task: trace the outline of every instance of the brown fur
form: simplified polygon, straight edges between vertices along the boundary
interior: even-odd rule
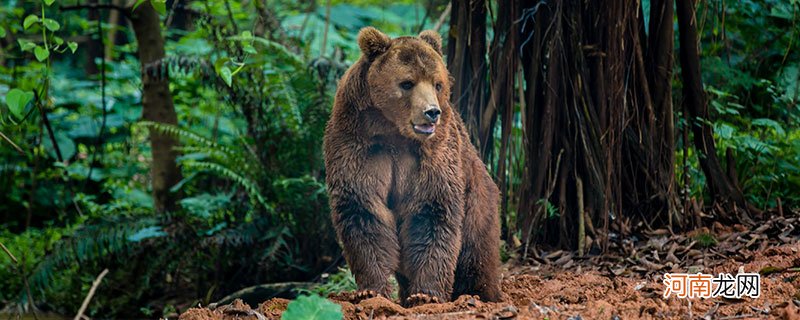
[[[462,120],[449,103],[450,80],[441,55],[441,38],[435,32],[425,31],[418,37],[390,38],[374,28],[365,28],[359,34],[358,42],[363,54],[340,81],[331,118],[326,129],[324,146],[328,188],[333,221],[347,261],[361,290],[389,296],[391,288],[387,279],[394,273],[400,286],[400,299],[405,305],[417,303],[421,293],[444,302],[463,294],[475,294],[488,301],[499,300],[499,253],[498,190],[470,142]],[[435,124],[434,134],[420,133],[415,125],[426,125]],[[425,116],[424,112],[433,109],[442,110],[438,120]],[[413,88],[401,88],[404,81],[413,82]]]

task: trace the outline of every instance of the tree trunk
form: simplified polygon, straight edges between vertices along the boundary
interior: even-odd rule
[[[632,19],[627,29],[632,46],[630,57],[632,64],[630,77],[634,88],[629,93],[627,98],[630,104],[638,107],[629,109],[625,119],[630,119],[625,135],[623,150],[627,170],[622,171],[623,188],[629,191],[622,194],[623,205],[629,212],[641,214],[647,226],[672,221],[668,218],[676,216],[677,200],[675,192],[673,113],[671,97],[671,72],[673,65],[673,3],[669,0],[655,0],[651,2],[650,21],[650,36],[645,34],[643,19]],[[639,15],[643,17],[643,11],[639,8]]]
[[[483,117],[483,112],[488,100],[486,80],[487,73],[486,52],[486,0],[452,0],[452,14],[447,53],[449,71],[454,78],[451,99],[453,105],[460,113],[464,121],[473,143],[485,161],[492,147],[489,132],[490,124],[494,119],[494,114],[487,119]]]
[[[254,0],[257,16],[254,29],[254,35],[262,37],[281,43],[286,43],[288,37],[281,26],[280,21],[276,18],[275,14],[268,5],[267,0]]]
[[[723,205],[724,211],[719,213],[722,218],[729,221],[749,221],[747,204],[741,191],[726,174],[718,158],[709,113],[701,76],[698,42],[697,25],[694,0],[677,0],[677,9],[680,47],[681,75],[683,83],[684,109],[694,121],[691,125],[695,147],[700,152],[699,161],[707,181],[707,185],[714,201]]]
[[[672,4],[669,0],[654,1],[651,13],[651,35],[645,34],[640,3],[621,0],[606,2],[544,2],[531,0],[521,2],[515,14],[512,6],[498,5],[498,27],[503,17],[510,17],[520,32],[515,50],[519,52],[524,78],[522,104],[522,137],[525,156],[520,189],[509,201],[517,201],[517,221],[526,250],[531,243],[542,242],[574,249],[580,240],[574,235],[581,230],[607,246],[610,233],[629,234],[644,220],[646,226],[665,224],[670,213],[675,214],[673,154],[674,140],[671,97],[672,39]],[[512,61],[492,59],[490,70],[500,70]],[[490,52],[508,50],[500,43],[494,42]],[[493,86],[514,85],[496,83],[500,78],[492,72]],[[503,128],[513,121],[504,115],[501,119]],[[498,170],[498,181],[506,181],[505,172]],[[491,110],[495,92],[494,87],[487,112]],[[501,136],[501,153],[505,152],[503,146],[505,132]],[[577,206],[583,202],[584,211]]]
[[[122,14],[121,14],[120,10],[110,10],[109,13],[108,25],[110,26],[106,37],[106,41],[104,51],[105,60],[110,61],[114,59],[112,55],[115,47],[120,44],[117,40],[117,29],[121,27],[121,24],[128,23],[124,19],[120,19]],[[124,6],[123,0],[112,0],[110,4],[117,6]]]
[[[97,32],[90,36],[86,44],[86,59],[84,67],[84,71],[86,75],[95,75],[99,73],[99,69],[96,62],[96,59],[104,57],[104,49],[99,38],[103,36],[101,32]],[[90,21],[102,25],[103,22],[101,18],[101,10],[89,10],[87,18]],[[98,0],[90,0],[89,4],[97,4]],[[102,30],[99,26],[96,30]]]
[[[177,117],[169,87],[169,79],[167,74],[154,75],[145,71],[147,66],[158,62],[165,57],[164,44],[164,39],[161,33],[159,16],[150,3],[146,2],[138,7],[131,13],[131,19],[138,45],[139,59],[142,67],[143,99],[143,119],[158,123],[177,125]],[[178,141],[172,136],[153,130],[150,133],[150,139],[152,152],[151,177],[155,208],[159,211],[171,210],[174,206],[174,198],[169,189],[181,180],[181,174],[176,163]]]
[[[499,154],[497,158],[496,175],[501,192],[501,218],[502,236],[506,241],[509,237],[508,216],[508,176],[506,172],[510,162],[509,155],[509,148],[512,130],[514,124],[513,119],[515,111],[515,82],[519,59],[518,53],[519,33],[514,21],[515,17],[519,16],[520,5],[518,1],[501,1],[498,5],[498,12],[508,13],[497,17],[491,55],[490,74],[490,93],[489,102],[484,111],[482,117],[491,120],[483,123],[487,126],[480,129],[483,133],[481,145],[488,146],[486,150],[492,150],[495,120],[499,114],[502,118]],[[490,161],[489,153],[483,154],[485,161]]]

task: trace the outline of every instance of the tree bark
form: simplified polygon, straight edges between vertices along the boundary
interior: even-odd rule
[[[99,38],[103,36],[99,31],[98,33],[89,37],[86,44],[86,59],[84,67],[84,71],[86,75],[95,75],[99,73],[99,69],[95,60],[99,58],[104,58],[104,49]],[[101,12],[100,10],[89,10],[88,13],[87,19],[92,22],[97,23],[102,25]],[[90,0],[89,4],[97,4],[98,0]],[[101,30],[101,28],[97,28],[97,30]]]
[[[169,86],[169,79],[167,74],[157,75],[148,74],[145,70],[148,65],[158,62],[165,57],[164,39],[161,33],[160,19],[158,14],[148,1],[132,12],[131,19],[138,46],[139,59],[141,64],[143,91],[143,119],[153,122],[174,125],[178,123]],[[169,189],[181,180],[181,174],[176,163],[178,140],[172,136],[153,130],[149,133],[152,153],[151,175],[152,189],[155,208],[159,211],[166,211],[174,208],[174,198]]]
[[[454,78],[451,98],[453,105],[460,113],[464,121],[473,143],[484,159],[491,148],[491,144],[481,143],[487,140],[487,132],[482,132],[481,128],[487,128],[494,118],[494,114],[487,119],[483,117],[483,112],[488,100],[487,89],[486,36],[486,0],[452,0],[452,14],[447,53],[449,71]]]
[[[580,242],[575,236],[582,225],[594,226],[596,220],[603,229],[589,228],[602,244],[607,245],[610,233],[629,234],[638,221],[652,222],[668,213],[674,204],[671,148],[673,141],[670,94],[671,32],[661,29],[671,18],[670,12],[662,8],[671,5],[667,0],[656,2],[658,19],[649,38],[644,32],[640,3],[620,0],[605,2],[548,2],[522,1],[516,24],[520,29],[519,50],[525,77],[523,131],[525,150],[525,167],[518,199],[518,221],[524,244],[540,242],[574,249]],[[578,207],[578,189],[582,189],[584,210]],[[498,17],[511,14],[500,10]],[[653,66],[661,73],[654,75]]]
[[[276,17],[274,12],[270,9],[266,0],[254,0],[254,4],[257,12],[257,17],[254,29],[254,35],[267,38],[273,41],[286,44],[288,38],[279,21]]]
[[[497,17],[494,36],[491,46],[490,82],[491,86],[489,102],[481,117],[492,119],[481,126],[482,138],[481,145],[492,146],[494,136],[490,133],[494,130],[495,120],[499,114],[502,118],[499,154],[497,158],[496,175],[501,192],[501,223],[503,239],[509,239],[508,216],[508,182],[507,167],[510,161],[508,154],[513,124],[513,116],[515,112],[515,82],[519,59],[518,51],[519,33],[514,23],[514,18],[519,16],[520,6],[519,1],[501,1],[498,5],[498,12],[505,13]],[[485,161],[489,161],[491,147],[488,147],[483,155]]]
[[[677,9],[680,47],[681,75],[683,83],[684,109],[694,121],[691,125],[695,147],[700,152],[699,161],[707,180],[707,185],[714,201],[722,204],[725,209],[719,213],[721,217],[729,221],[742,220],[749,221],[748,207],[743,195],[739,188],[734,184],[726,174],[718,158],[709,113],[701,76],[696,15],[695,17],[696,0],[677,0]]]
[[[630,19],[626,29],[632,49],[628,54],[631,60],[630,77],[635,80],[630,83],[633,87],[628,93],[626,98],[629,104],[636,107],[627,109],[626,119],[630,119],[625,130],[622,152],[627,169],[622,171],[623,188],[630,191],[623,193],[623,206],[627,211],[640,214],[648,226],[669,221],[670,215],[676,215],[677,199],[675,194],[673,113],[671,91],[671,72],[673,65],[673,4],[671,0],[655,0],[651,2],[650,19],[650,35],[645,34],[644,19]],[[640,16],[644,15],[642,8],[636,8]]]

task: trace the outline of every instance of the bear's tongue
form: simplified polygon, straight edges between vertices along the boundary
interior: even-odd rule
[[[414,129],[419,132],[429,134],[434,132],[435,126],[432,124],[424,124],[420,125],[414,125]]]

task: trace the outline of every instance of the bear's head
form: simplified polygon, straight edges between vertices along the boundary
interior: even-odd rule
[[[368,27],[361,30],[358,36],[358,43],[363,55],[362,59],[366,59],[370,67],[366,75],[366,84],[370,104],[381,112],[385,118],[394,124],[402,136],[423,141],[440,131],[437,127],[449,120],[452,111],[449,103],[450,87],[449,75],[443,60],[441,48],[441,37],[434,31],[424,31],[417,37],[400,37],[393,39],[374,28]]]

